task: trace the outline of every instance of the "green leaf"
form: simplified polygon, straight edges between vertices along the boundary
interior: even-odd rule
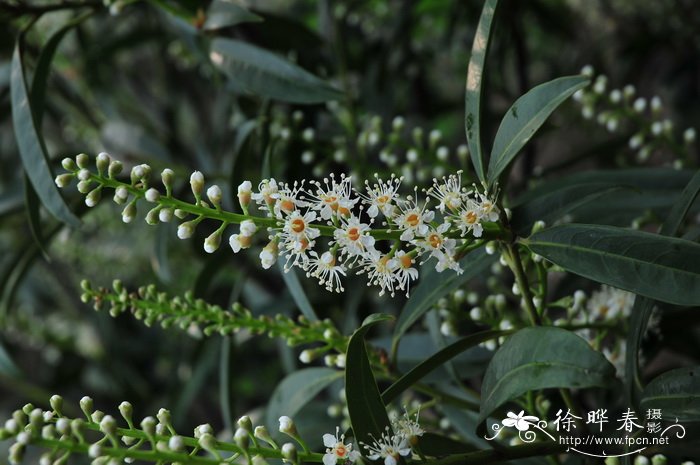
[[[294,64],[268,51],[247,43],[230,39],[218,38],[211,41],[210,56],[213,62],[237,84],[253,94],[288,102],[304,104],[320,103],[331,100],[337,100],[342,97],[342,93],[322,80]]]
[[[686,240],[671,238],[645,232],[609,226],[577,224],[567,224],[543,230],[523,241],[530,250],[571,272],[589,279],[654,299],[678,305],[700,306],[700,245]]]
[[[588,84],[589,79],[583,76],[569,76],[555,79],[535,87],[519,98],[510,108],[502,120],[495,138],[488,169],[487,179],[490,185],[496,183],[501,174],[530,139],[555,109],[575,92]]]
[[[40,213],[40,201],[26,173],[24,177],[25,193],[25,203],[27,211],[27,215],[29,222],[31,234],[36,244],[41,251],[45,259],[49,262],[49,257],[48,252],[44,246]]]
[[[618,191],[622,188],[609,183],[589,183],[585,184],[571,185],[533,199],[513,209],[511,224],[513,228],[519,235],[524,236],[529,234],[535,222],[541,220],[547,224],[551,224],[565,215],[610,193]]]
[[[325,367],[313,367],[299,370],[290,374],[277,386],[270,399],[266,412],[266,424],[272,431],[277,430],[277,424],[279,417],[285,415],[290,417],[296,414],[318,394],[332,383],[342,377],[344,372]]]
[[[420,283],[412,293],[401,312],[393,336],[394,352],[402,335],[420,318],[431,308],[438,299],[458,288],[473,278],[484,273],[495,259],[495,257],[487,255],[483,249],[469,253],[458,262],[464,271],[460,274],[452,273],[439,273],[433,268],[423,272]]]
[[[162,161],[170,161],[170,157],[168,149],[158,140],[146,132],[142,127],[122,121],[114,120],[106,123],[101,129],[101,137],[104,144],[108,151],[115,153],[146,159],[155,158]]]
[[[23,49],[21,37],[15,47],[12,60],[11,87],[12,112],[15,136],[24,168],[37,194],[48,211],[58,219],[74,227],[80,226],[80,221],[70,210],[64,201],[54,181],[54,176],[51,170],[43,140],[34,120],[22,60]]]
[[[294,269],[284,270],[284,263],[281,259],[278,263],[279,270],[290,293],[295,303],[304,316],[310,321],[318,321],[318,317],[311,304],[306,294]]]
[[[694,366],[675,369],[667,372],[652,380],[644,390],[640,404],[640,409],[644,411],[648,409],[661,409],[663,418],[668,421],[676,418],[680,421],[700,421],[700,366]]]
[[[207,31],[216,30],[247,22],[258,22],[263,21],[261,17],[251,12],[234,2],[223,0],[214,0],[209,7],[207,13],[207,17],[202,29]]]
[[[492,24],[499,0],[486,0],[482,11],[473,42],[471,55],[467,71],[465,101],[465,130],[471,158],[477,175],[482,182],[486,182],[483,146],[481,139],[481,121],[482,107],[481,102],[485,64],[491,37]]]
[[[424,377],[437,368],[467,350],[485,341],[508,334],[512,331],[487,330],[464,337],[440,350],[416,366],[396,381],[382,393],[382,401],[387,404],[394,400],[403,392],[419,381]]]
[[[639,371],[639,349],[650,318],[653,312],[654,302],[648,298],[636,297],[630,320],[630,328],[626,348],[625,375],[627,386],[627,395],[631,403],[637,403],[642,386]],[[698,171],[687,184],[679,199],[674,205],[663,224],[660,231],[661,235],[675,236],[700,191],[700,171]]]
[[[615,377],[615,369],[602,354],[592,349],[584,339],[566,330],[554,327],[533,327],[523,329],[508,338],[501,348],[496,352],[485,374],[481,392],[481,406],[478,424],[482,422],[501,405],[529,391],[550,388],[581,388],[599,386],[607,386]]]
[[[346,396],[349,414],[355,440],[367,443],[372,443],[372,437],[379,438],[386,428],[390,428],[390,422],[372,371],[365,344],[364,336],[370,327],[380,322],[392,319],[390,315],[374,314],[366,318],[360,328],[352,335],[348,344],[346,356],[345,385]]]

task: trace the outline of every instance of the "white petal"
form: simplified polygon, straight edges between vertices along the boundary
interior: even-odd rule
[[[323,437],[323,443],[325,447],[331,448],[335,446],[336,442],[336,437],[330,434],[324,434]]]
[[[326,465],[336,465],[337,460],[337,456],[334,454],[325,454],[323,457],[323,464]],[[329,435],[324,435],[324,437],[327,436],[331,436]]]
[[[386,465],[397,465],[397,463],[396,459],[392,456],[391,457],[390,455],[386,457],[384,462],[385,464]]]

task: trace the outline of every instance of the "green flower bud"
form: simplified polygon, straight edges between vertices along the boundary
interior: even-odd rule
[[[297,450],[293,443],[285,443],[281,449],[283,457],[289,461],[293,463],[297,463]]]
[[[94,409],[94,404],[92,398],[88,397],[89,396],[84,396],[79,403],[81,409],[87,418],[90,419]],[[81,281],[81,286],[85,291],[90,291],[90,283],[86,280]]]
[[[74,171],[77,169],[77,165],[73,159],[67,157],[62,160],[61,164],[64,169],[68,171]]]
[[[239,447],[245,451],[249,448],[249,436],[246,430],[242,428],[238,428],[234,435],[234,441]]]
[[[89,157],[86,153],[82,153],[76,156],[76,162],[78,167],[82,169],[86,169],[88,167],[89,163]]]
[[[108,175],[110,179],[112,179],[116,177],[121,173],[123,169],[123,165],[120,161],[116,160],[110,162],[108,169]]]
[[[132,420],[133,408],[132,406],[129,402],[125,401],[120,404],[118,408],[120,412],[120,413],[127,423],[130,425],[132,424]]]
[[[98,174],[102,175],[108,168],[110,163],[110,157],[106,152],[102,152],[97,155],[96,160],[96,166]]]

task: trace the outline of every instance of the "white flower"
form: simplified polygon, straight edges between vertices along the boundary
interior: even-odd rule
[[[522,409],[517,415],[512,412],[508,412],[506,419],[502,420],[502,424],[507,427],[516,427],[520,431],[528,431],[531,424],[536,423],[540,418],[533,416],[528,416],[524,415],[524,411]]]
[[[401,241],[410,241],[416,236],[425,236],[429,230],[429,224],[434,218],[434,212],[426,209],[428,201],[421,207],[418,206],[418,200],[412,196],[408,196],[405,201],[399,203],[400,214],[393,218],[396,224],[403,232],[400,237]]]
[[[419,274],[417,269],[414,267],[415,261],[411,255],[402,250],[396,253],[394,259],[397,266],[394,272],[396,283],[397,281],[397,288],[406,291],[406,297],[409,297],[410,289],[410,282],[418,279]]]
[[[418,421],[419,416],[419,412],[416,412],[415,419],[411,419],[407,411],[404,411],[404,415],[393,422],[392,423],[392,427],[397,434],[401,435],[409,440],[409,443],[415,438],[423,436],[425,431],[420,425]]]
[[[324,178],[323,183],[317,182],[311,182],[315,187],[315,192],[307,192],[308,197],[304,200],[308,200],[311,208],[319,211],[320,217],[326,220],[331,219],[334,215],[343,217],[349,216],[352,208],[359,200],[349,198],[352,192],[351,177],[347,177],[342,173],[340,181],[336,181],[335,176],[331,173],[330,178]]]
[[[356,216],[350,216],[350,218],[342,220],[341,227],[334,230],[334,237],[336,242],[341,248],[342,252],[350,255],[357,256],[374,250],[375,238],[368,234],[371,229],[369,225],[361,222]]]
[[[479,205],[479,212],[481,219],[487,221],[491,222],[495,222],[499,220],[500,211],[488,194],[477,193],[478,199],[477,201]]]
[[[279,197],[279,188],[277,183],[274,178],[272,179],[265,179],[261,181],[258,187],[258,193],[252,193],[252,199],[256,201],[259,205],[264,206],[273,206],[275,202]]]
[[[450,223],[445,222],[436,228],[431,227],[428,233],[424,238],[416,239],[410,242],[414,244],[420,249],[421,253],[428,254],[428,258],[435,257],[438,261],[436,268],[437,272],[441,272],[448,268],[452,269],[460,273],[462,271],[458,264],[453,258],[456,239],[447,238],[444,234],[450,229]]]
[[[285,215],[289,215],[298,208],[309,206],[309,204],[299,199],[300,194],[303,192],[303,182],[300,184],[295,182],[291,188],[290,188],[288,183],[280,183],[281,188],[279,189],[278,194],[273,210],[276,217],[282,219]]]
[[[369,182],[365,180],[366,190],[366,195],[360,194],[363,203],[369,206],[367,213],[372,218],[377,217],[380,211],[387,217],[392,217],[394,210],[394,203],[398,197],[398,189],[404,177],[397,178],[392,174],[391,178],[387,181],[380,180],[376,174],[375,175],[377,182],[370,186]]]
[[[344,444],[344,434],[339,436],[339,429],[337,426],[335,436],[331,434],[323,434],[323,441],[324,445],[327,449],[323,457],[323,465],[336,465],[339,459],[343,463],[356,461],[355,460],[360,457],[359,451],[352,451],[352,444]]]
[[[305,253],[315,245],[315,240],[320,234],[320,230],[310,226],[316,218],[316,212],[310,211],[303,215],[298,211],[293,211],[286,219],[281,232],[280,237],[282,241],[282,247],[284,252],[288,257],[286,269],[290,268],[289,262],[293,258],[291,266],[296,265],[305,268],[307,258]]]
[[[374,253],[368,253],[361,258],[360,265],[361,269],[358,274],[367,273],[368,285],[380,286],[380,296],[387,292],[393,297],[395,296],[395,285],[398,278],[397,268],[399,268],[397,260],[388,256],[375,251]]]
[[[588,300],[586,306],[589,316],[591,320],[600,319],[612,319],[629,316],[634,302],[634,295],[628,292],[605,285],[602,285],[600,290],[594,292]]]
[[[446,208],[455,213],[461,207],[463,199],[467,194],[466,190],[461,187],[461,169],[457,174],[444,177],[440,183],[434,178],[433,185],[428,191],[429,195],[440,201],[438,208],[443,214]]]
[[[331,252],[326,251],[319,257],[315,251],[311,251],[312,258],[309,262],[308,267],[307,276],[313,276],[319,279],[319,283],[325,286],[328,291],[333,292],[340,292],[344,291],[342,284],[341,277],[346,275],[344,268],[336,263],[336,258]]]
[[[471,232],[474,237],[481,237],[483,233],[483,227],[481,223],[480,207],[473,199],[468,199],[459,212],[457,226],[463,235]]]
[[[257,232],[257,227],[253,220],[243,220],[240,225],[240,234],[245,237],[251,237]]]
[[[368,453],[367,456],[370,460],[384,459],[384,465],[396,465],[401,456],[408,456],[411,452],[407,438],[401,435],[389,435],[387,427],[387,431],[383,433],[379,440],[375,439],[372,445],[362,444]]]

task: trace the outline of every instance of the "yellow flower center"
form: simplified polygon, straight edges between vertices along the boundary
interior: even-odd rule
[[[300,218],[297,218],[291,221],[291,228],[293,232],[298,234],[303,232],[304,231],[306,226],[304,220]]]
[[[418,225],[420,221],[420,216],[416,213],[411,213],[406,216],[405,221],[409,226],[414,227]]]

